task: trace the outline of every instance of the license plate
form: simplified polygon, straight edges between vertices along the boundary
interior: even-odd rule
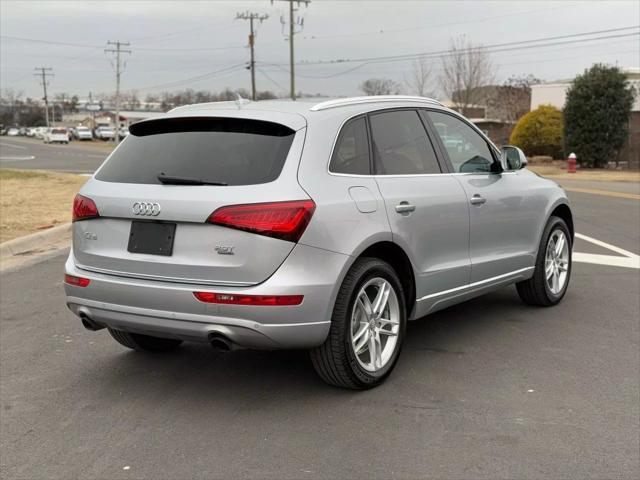
[[[128,251],[132,253],[137,253],[168,256],[172,255],[176,226],[176,223],[166,223],[142,221],[132,221],[128,245]]]

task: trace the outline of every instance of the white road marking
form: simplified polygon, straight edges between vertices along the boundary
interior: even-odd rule
[[[0,142],[0,146],[10,147],[13,148],[25,150],[27,149],[27,147],[13,144],[8,143],[4,142]]]
[[[612,245],[576,232],[575,237],[593,244],[612,251],[619,254],[618,256],[575,252],[571,255],[574,262],[586,263],[619,267],[628,268],[640,269],[640,256],[616,246]]]
[[[35,159],[35,156],[0,156],[0,160],[11,161],[24,161],[31,160]]]

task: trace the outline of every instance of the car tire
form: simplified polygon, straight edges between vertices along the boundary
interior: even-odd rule
[[[529,279],[516,284],[517,291],[522,301],[527,304],[537,306],[552,306],[558,304],[566,293],[569,284],[572,267],[572,236],[564,220],[558,217],[552,216],[549,220],[544,230],[539,247],[533,276]],[[566,243],[566,248],[561,248],[564,252],[564,257],[560,258],[563,252],[554,260],[549,259],[557,255],[557,245],[555,241],[562,237]],[[556,274],[558,277],[558,284],[554,283]],[[554,250],[550,257],[550,249]]]
[[[403,288],[396,272],[387,262],[373,258],[361,258],[356,261],[347,274],[339,290],[333,310],[330,330],[327,338],[323,344],[310,352],[311,361],[316,371],[325,382],[335,386],[351,389],[368,389],[381,384],[390,374],[399,358],[406,329],[406,308]],[[363,291],[371,301],[368,307],[375,307],[377,296],[383,285],[387,285],[393,290],[388,290],[388,299],[379,317],[384,329],[376,328],[374,315],[368,317],[361,300]],[[375,349],[380,352],[379,361],[380,369],[372,365],[370,358],[368,368],[355,350],[357,346],[354,336],[354,326],[356,338],[361,327],[365,334],[358,338],[367,344],[359,347],[360,355],[372,357],[370,350],[371,340],[375,343]],[[368,332],[365,325],[370,325]]]
[[[120,330],[108,328],[108,331],[115,340],[122,345],[128,348],[143,352],[148,352],[157,353],[172,350],[178,347],[182,342],[182,340],[156,337],[146,335],[127,332]]]

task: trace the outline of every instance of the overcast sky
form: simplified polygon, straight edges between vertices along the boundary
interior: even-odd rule
[[[1,35],[0,42],[0,87],[17,89],[32,97],[41,96],[41,88],[33,73],[34,66],[52,67],[56,76],[50,79],[51,94],[64,92],[86,97],[89,91],[111,93],[115,90],[115,75],[108,55],[103,52],[108,40],[130,41],[132,54],[126,56],[126,69],[122,78],[122,90],[136,90],[140,96],[185,88],[216,90],[251,86],[249,72],[241,66],[250,58],[247,46],[248,21],[235,20],[236,12],[249,11],[270,16],[258,29],[256,49],[258,89],[287,94],[289,86],[288,68],[289,52],[280,17],[288,13],[288,3],[281,1],[260,0],[250,1],[56,1],[0,0]],[[636,26],[640,24],[640,1],[380,1],[314,0],[306,7],[302,5],[297,13],[304,21],[303,29],[295,38],[296,62],[329,61],[339,59],[353,60],[446,50],[451,37],[464,35],[474,43],[491,45]],[[570,78],[597,61],[628,67],[640,67],[640,38],[637,29],[596,34],[600,37],[636,33],[631,36],[491,53],[497,80],[503,80],[514,74],[532,74],[544,80]],[[358,87],[368,77],[388,77],[402,84],[411,69],[411,60],[366,63],[362,62],[299,65],[297,69],[297,90],[328,95],[352,95],[361,93]],[[440,59],[432,59],[435,89]],[[554,41],[584,40],[592,35]],[[32,41],[62,42],[68,45]]]

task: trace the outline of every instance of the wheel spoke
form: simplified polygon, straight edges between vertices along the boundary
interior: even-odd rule
[[[565,238],[563,234],[559,234],[557,243],[555,245],[555,251],[557,258],[561,254],[564,247],[565,242]]]
[[[374,336],[375,335],[369,335],[368,341],[370,360],[371,366],[375,369],[377,369],[377,363],[378,353],[376,352],[377,348],[376,342]]]
[[[378,319],[378,321],[382,323],[380,324],[387,325],[399,325],[399,323],[398,321],[382,318]]]
[[[560,260],[558,266],[558,267],[561,272],[565,272],[568,271],[568,261],[564,260]]]
[[[554,267],[552,262],[547,260],[547,263],[545,271],[546,275],[546,279],[549,280],[552,276],[554,272]]]
[[[357,346],[358,340],[367,332],[369,328],[369,326],[367,322],[361,322],[358,330],[354,336],[353,334],[353,338],[352,341],[355,347],[356,344]]]
[[[378,332],[379,334],[383,334],[389,336],[397,336],[398,334],[398,333],[388,330],[381,328]]]
[[[390,285],[386,281],[381,284],[373,304],[373,312],[376,317],[380,317],[384,311],[386,307],[391,289]]]
[[[373,308],[369,299],[366,292],[362,291],[358,298],[358,303],[368,320],[373,317]]]
[[[554,272],[552,279],[552,289],[554,293],[557,293],[559,290],[559,274],[558,272]]]
[[[356,344],[354,341],[354,351],[356,355],[360,355],[364,352],[363,348],[369,343],[370,337],[370,329],[366,328],[363,335],[359,340],[360,341]]]

